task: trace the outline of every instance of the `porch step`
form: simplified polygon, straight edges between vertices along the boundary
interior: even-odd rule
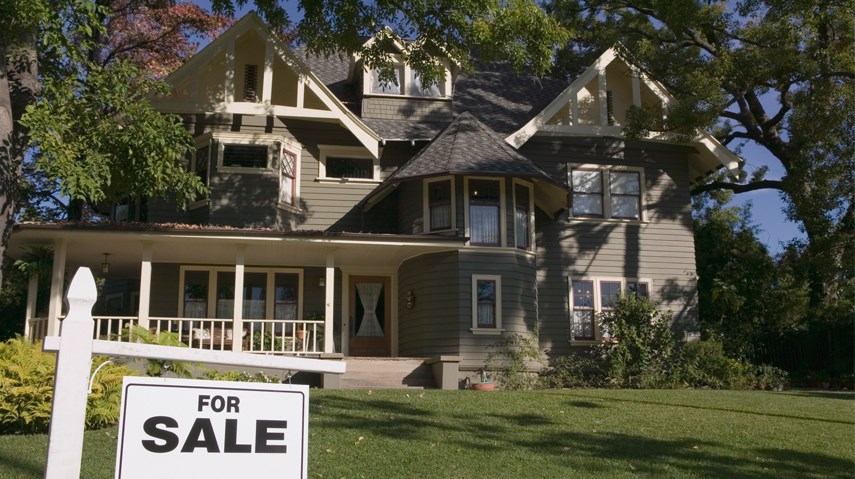
[[[341,388],[353,389],[374,388],[378,389],[391,388],[432,388],[436,387],[431,366],[426,364],[424,358],[375,358],[349,357],[346,359],[347,365],[347,370],[341,377]]]

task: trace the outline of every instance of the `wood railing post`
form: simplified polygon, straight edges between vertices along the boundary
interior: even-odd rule
[[[96,285],[90,269],[83,267],[78,269],[70,285],[67,296],[69,311],[63,322],[62,334],[57,359],[47,457],[45,479],[60,479],[79,478],[80,472],[85,423],[90,366],[93,343],[93,320],[91,311],[97,297]]]

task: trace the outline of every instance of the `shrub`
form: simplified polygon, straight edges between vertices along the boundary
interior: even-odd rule
[[[130,337],[130,341],[136,341],[146,344],[179,347],[187,347],[187,345],[181,342],[178,333],[163,331],[156,334],[144,327],[140,326],[134,326],[127,333]],[[172,372],[176,376],[186,378],[191,376],[193,363],[155,359],[146,359],[146,375],[152,377],[159,377],[168,372]]]
[[[781,391],[787,383],[789,376],[787,372],[779,368],[769,365],[761,365],[755,367],[753,373],[753,387],[757,389]]]
[[[540,376],[541,386],[548,388],[591,388],[602,387],[607,384],[607,374],[601,359],[595,358],[593,354],[572,353],[566,356],[558,356],[550,358],[548,367]]]
[[[498,383],[505,389],[516,390],[527,390],[536,388],[539,384],[538,377],[534,371],[542,368],[544,359],[539,347],[538,334],[536,330],[527,335],[519,334],[512,334],[504,338],[502,342],[492,351],[487,356],[486,367],[491,370]]]
[[[743,362],[727,357],[724,352],[722,343],[711,340],[689,343],[683,346],[680,356],[679,378],[689,387],[698,388],[725,389],[763,389],[782,390],[787,381],[788,373],[778,368],[767,365],[756,366],[747,362]]]
[[[608,378],[610,383],[619,387],[638,387],[642,388],[671,387],[675,384],[671,372],[675,359],[676,339],[670,328],[671,316],[670,311],[660,312],[655,305],[645,298],[634,295],[619,296],[614,310],[598,315],[598,319],[616,340],[604,343],[599,348],[608,365]]]
[[[17,337],[0,344],[0,389],[3,393],[0,397],[0,434],[25,434],[46,432],[49,426],[52,402],[56,354],[43,352],[41,343],[30,344],[25,338]],[[133,375],[132,371],[123,365],[111,363],[100,370],[93,383],[92,392],[88,397],[87,406],[86,428],[93,429],[114,423],[118,421],[122,379],[126,375]],[[107,359],[102,357],[93,358],[92,372]]]
[[[271,383],[278,383],[282,382],[281,379],[275,376],[270,376],[261,371],[254,374],[243,371],[228,371],[224,372],[214,371],[210,371],[204,374],[206,379],[227,381],[248,382]]]

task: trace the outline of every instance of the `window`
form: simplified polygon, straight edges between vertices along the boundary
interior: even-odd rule
[[[296,181],[297,153],[284,149],[282,151],[280,166],[280,176],[279,199],[279,204],[294,206],[296,197]]]
[[[430,98],[446,98],[446,93],[450,88],[450,74],[448,62],[442,62],[445,69],[445,78],[435,85],[425,86],[417,72],[408,65],[403,63],[400,55],[393,55],[393,69],[395,81],[382,82],[379,70],[365,70],[365,78],[363,94],[368,95],[385,95],[406,96]]]
[[[244,80],[243,97],[244,101],[253,102],[258,102],[258,65],[250,64],[246,64],[244,71]]]
[[[424,184],[426,211],[424,212],[425,218],[425,231],[429,232],[450,230],[454,229],[454,202],[453,179],[449,178],[447,179],[433,179],[425,180]]]
[[[211,143],[212,134],[203,134],[195,139],[195,150],[189,154],[188,170],[192,173],[196,175],[205,187],[209,187],[210,183]],[[193,208],[206,205],[209,195],[207,192],[198,194],[195,202],[190,206]]]
[[[571,168],[570,179],[572,190],[572,216],[578,218],[597,218],[631,220],[643,220],[643,210],[641,186],[644,180],[643,170],[639,168],[617,167],[581,166]]]
[[[501,277],[496,275],[472,275],[472,331],[476,333],[481,332],[485,332],[496,333],[501,331],[502,324],[501,291]]]
[[[245,268],[243,291],[239,296],[242,302],[242,316],[244,320],[257,319],[298,320],[301,316],[301,306],[298,301],[301,295],[302,270],[258,268]],[[181,266],[181,287],[184,293],[181,297],[179,310],[185,318],[229,319],[234,317],[235,285],[235,277],[234,268],[222,267],[187,267]]]
[[[267,168],[269,161],[268,145],[243,145],[225,144],[223,153],[222,166],[228,168],[232,167],[241,168]]]
[[[379,159],[373,157],[368,151],[361,147],[329,145],[319,145],[320,155],[318,169],[318,181],[333,181],[337,183],[346,182],[369,182],[376,183],[380,181],[380,174]]]
[[[611,311],[615,308],[619,297],[623,291],[647,298],[649,293],[650,280],[598,279],[575,279],[570,282],[571,326],[571,341],[591,341],[610,338],[609,331],[597,323],[596,314]]]
[[[532,227],[533,219],[531,198],[532,198],[530,185],[514,182],[514,197],[515,209],[514,213],[515,243],[517,248],[527,250],[531,248]]]
[[[504,233],[502,212],[503,196],[502,192],[504,180],[480,179],[467,179],[468,192],[467,199],[467,219],[468,233],[471,245],[482,246],[502,246],[504,242]]]

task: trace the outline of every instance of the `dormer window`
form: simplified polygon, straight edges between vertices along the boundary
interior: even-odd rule
[[[402,62],[400,55],[393,55],[393,61],[394,75],[395,81],[385,82],[381,81],[379,70],[366,70],[366,79],[363,93],[368,96],[377,95],[403,96],[429,98],[443,98],[448,96],[447,92],[450,91],[450,72],[446,64],[445,79],[434,85],[425,86],[417,72],[408,65]]]
[[[258,65],[250,64],[245,64],[244,75],[243,100],[249,102],[258,102]]]

